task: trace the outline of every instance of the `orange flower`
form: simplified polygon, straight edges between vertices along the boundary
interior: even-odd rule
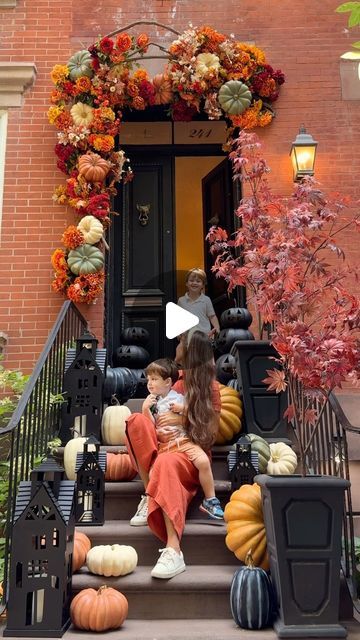
[[[142,68],[141,68],[137,70],[136,70],[133,75],[133,79],[140,82],[143,80],[147,80],[148,78],[148,74],[146,70]]]
[[[57,118],[55,122],[55,124],[56,128],[60,130],[65,131],[72,125],[72,119],[70,113],[66,111],[67,112],[62,112]]]
[[[148,48],[149,42],[150,41],[148,35],[144,33],[143,33],[138,36],[136,43],[139,48],[142,49],[143,53],[147,53],[146,52]]]
[[[124,53],[121,51],[115,50],[114,49],[110,55],[110,57],[111,61],[115,64],[118,64],[124,61],[125,59]]]
[[[130,36],[126,33],[123,33],[119,34],[116,40],[116,48],[122,52],[126,52],[131,48],[132,44],[132,40]]]
[[[89,78],[85,76],[80,76],[76,81],[76,89],[81,93],[86,93],[90,91],[91,86],[91,82]]]
[[[135,96],[133,100],[133,105],[136,110],[144,110],[145,108],[145,102],[143,98],[139,96]]]
[[[82,232],[74,225],[70,225],[65,231],[62,236],[62,241],[66,248],[70,249],[74,249],[83,244],[84,244],[85,240]]]
[[[55,279],[53,281],[51,285],[53,290],[57,293],[60,293],[65,294],[67,288],[69,284],[69,279],[66,273],[59,273]]]
[[[67,293],[68,298],[74,302],[90,304],[102,291],[104,280],[104,271],[97,272],[99,273],[78,276],[69,287]]]
[[[271,122],[273,118],[273,114],[269,111],[266,111],[266,112],[260,115],[259,118],[258,123],[260,127],[268,126],[267,125]]]
[[[113,136],[107,135],[99,135],[91,134],[88,139],[93,148],[98,151],[107,152],[111,151],[114,147],[114,140]]]
[[[51,262],[52,266],[56,272],[60,272],[66,270],[67,272],[67,263],[65,257],[65,252],[61,249],[56,249],[53,253],[51,257]]]
[[[139,89],[135,82],[131,80],[130,80],[127,85],[127,92],[130,97],[134,97],[138,95],[139,93]]]

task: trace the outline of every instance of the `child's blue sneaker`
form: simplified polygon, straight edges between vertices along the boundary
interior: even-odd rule
[[[202,503],[199,508],[202,511],[208,514],[212,518],[220,520],[224,520],[224,513],[221,507],[220,501],[216,497],[208,499],[204,499]]]

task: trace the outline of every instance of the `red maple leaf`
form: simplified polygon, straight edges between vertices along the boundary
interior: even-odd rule
[[[279,393],[286,390],[287,384],[285,380],[285,374],[283,370],[274,369],[265,371],[269,376],[261,381],[268,385],[268,391],[274,391],[277,393]]]

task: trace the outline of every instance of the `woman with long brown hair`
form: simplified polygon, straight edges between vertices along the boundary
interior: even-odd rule
[[[166,447],[160,446],[160,454],[158,438],[163,443],[169,442],[173,437],[173,426],[177,425],[185,430],[192,441],[209,450],[215,439],[221,403],[220,399],[219,386],[215,379],[212,347],[209,339],[203,332],[195,331],[191,336],[189,345],[183,344],[183,375],[172,388],[185,396],[185,418],[171,412],[160,416],[157,425],[160,429],[157,434],[154,423],[143,414],[133,414],[127,422],[127,439],[128,451],[144,483],[146,493],[133,519],[138,518],[137,524],[148,524],[152,530],[166,545],[151,573],[154,578],[169,578],[173,577],[186,569],[180,543],[184,528],[187,507],[199,488],[199,472],[185,453],[180,451],[167,452]]]

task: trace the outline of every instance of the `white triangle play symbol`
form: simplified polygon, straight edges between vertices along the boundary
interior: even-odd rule
[[[199,318],[176,304],[170,302],[166,304],[166,336],[168,339],[172,339],[195,326],[199,323]]]

